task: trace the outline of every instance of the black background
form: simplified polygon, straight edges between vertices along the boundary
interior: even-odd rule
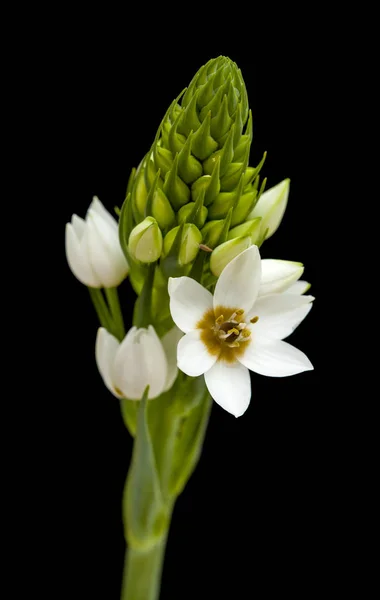
[[[315,367],[315,371],[281,379],[252,376],[252,401],[246,413],[237,420],[214,403],[201,461],[175,507],[163,574],[162,599],[276,597],[283,592],[302,599],[319,589],[322,574],[330,569],[319,549],[323,540],[329,485],[324,478],[326,401],[318,391],[322,356],[318,351],[320,331],[320,267],[316,229],[320,191],[317,183],[320,160],[316,146],[325,134],[316,128],[318,72],[309,49],[289,51],[285,34],[270,52],[254,42],[239,47],[232,43],[204,44],[164,46],[145,37],[131,39],[90,27],[71,28],[55,47],[53,72],[47,70],[48,92],[44,101],[49,110],[49,118],[54,185],[53,214],[57,221],[55,235],[60,254],[59,280],[54,295],[61,358],[55,367],[61,401],[51,404],[51,424],[47,433],[54,458],[54,480],[46,499],[46,509],[51,518],[54,565],[50,573],[55,596],[118,599],[124,552],[120,500],[131,453],[131,439],[122,422],[117,401],[104,387],[94,362],[94,344],[98,323],[86,290],[69,271],[64,254],[64,226],[74,212],[83,217],[94,194],[111,210],[122,203],[130,170],[139,163],[151,143],[161,119],[172,99],[188,84],[198,68],[213,56],[228,55],[242,69],[253,114],[254,133],[250,164],[257,164],[265,150],[269,153],[262,172],[268,178],[267,189],[287,177],[292,178],[288,207],[279,231],[261,247],[262,257],[303,261],[305,268],[304,278],[312,283],[311,293],[317,297],[314,308],[289,341],[306,353]],[[135,296],[128,280],[121,287],[121,298],[128,325]]]

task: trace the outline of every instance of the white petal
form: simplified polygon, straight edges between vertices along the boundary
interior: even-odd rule
[[[223,270],[216,284],[214,296],[214,308],[221,306],[229,308],[238,308],[249,312],[255,301],[259,290],[261,278],[261,273],[260,254],[257,246],[253,245],[233,259]]]
[[[302,274],[304,270],[302,263],[289,261],[270,259],[263,259],[261,262],[262,275],[259,293],[259,296],[281,292],[288,288],[293,282],[297,281]]]
[[[218,356],[214,354],[210,354],[206,346],[200,339],[202,333],[199,329],[188,333],[179,341],[177,349],[177,362],[179,369],[188,375],[193,376],[198,376],[203,374],[211,368],[217,360]]]
[[[275,339],[279,340],[288,337],[306,317],[314,304],[308,303],[294,310],[284,313],[278,313],[267,318],[261,318],[257,323],[247,326],[251,329],[252,339],[258,339],[259,341],[263,341],[271,339]]]
[[[186,333],[196,328],[197,323],[202,319],[205,313],[213,307],[212,294],[193,279],[184,276],[179,278],[169,278],[168,287],[168,291],[170,298],[170,310],[173,320],[182,332]]]
[[[115,231],[98,215],[94,212],[90,212],[87,223],[88,239],[88,250],[92,267],[101,281],[104,287],[117,287],[125,277],[128,271],[128,265],[120,246],[117,230]]]
[[[254,315],[248,315],[247,320],[253,316],[259,316],[259,321],[250,326],[253,338],[262,340],[266,338],[277,339],[282,339],[290,334],[306,316],[309,312],[313,296],[305,296],[284,293],[265,296],[258,299],[253,308]]]
[[[177,326],[175,326],[161,338],[161,342],[163,346],[166,356],[168,365],[167,366],[167,379],[166,379],[164,391],[169,390],[172,386],[177,376],[178,371],[177,366],[177,346],[179,341],[183,336],[183,334]]]
[[[122,391],[126,398],[136,400],[141,399],[146,386],[150,386],[148,399],[153,399],[162,393],[165,386],[167,375],[167,361],[163,347],[153,327],[150,324],[149,329],[132,327],[120,345],[116,354],[113,369],[113,380],[118,388]]]
[[[97,334],[95,352],[96,361],[99,371],[106,386],[115,396],[120,398],[123,396],[116,391],[112,378],[113,364],[119,344],[119,341],[104,328],[99,328]]]
[[[245,366],[252,371],[262,375],[274,377],[284,377],[294,375],[308,370],[312,370],[313,366],[305,354],[293,346],[284,341],[276,340],[271,340],[261,342],[254,340],[247,345],[245,353],[239,357],[239,361]]]
[[[284,291],[286,291],[286,293],[296,294],[300,294],[301,295],[305,293],[310,289],[311,285],[309,282],[303,280],[299,280],[294,283]]]
[[[94,272],[88,259],[87,249],[83,245],[83,238],[80,242],[71,223],[66,224],[65,237],[65,247],[67,260],[70,268],[79,281],[85,285],[96,288],[102,287],[101,281]]]
[[[84,232],[85,226],[86,225],[84,219],[80,218],[78,215],[74,214],[72,216],[71,223],[74,229],[76,235],[79,240],[82,238]]]
[[[247,322],[251,318],[255,316],[259,316],[259,323],[261,320],[261,326],[264,319],[278,316],[294,310],[314,300],[314,297],[310,295],[302,295],[281,293],[259,297],[256,301],[251,311],[250,310],[246,317]]]
[[[290,183],[290,179],[286,179],[264,192],[256,205],[247,218],[248,220],[262,216],[261,229],[263,233],[268,229],[266,236],[266,240],[276,231],[280,224],[284,214],[287,205],[289,193]]]
[[[248,369],[238,362],[230,364],[218,360],[213,367],[204,374],[206,384],[210,394],[215,401],[224,409],[237,417],[241,416],[246,410],[250,402],[251,394],[251,388],[250,377]]]
[[[104,206],[98,198],[98,197],[94,196],[89,208],[87,212],[86,219],[89,217],[90,212],[94,212],[104,220],[108,223],[108,224],[114,231],[118,231],[118,226],[117,222],[113,216],[106,210]]]

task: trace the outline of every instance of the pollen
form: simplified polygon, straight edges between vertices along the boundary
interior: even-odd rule
[[[253,324],[255,323],[260,319],[258,318],[260,317],[256,316],[251,319],[250,318],[250,322]]]
[[[236,335],[239,335],[239,330],[235,328],[232,328],[227,331],[228,336],[229,335],[234,334]]]
[[[218,360],[222,360],[229,363],[234,363],[239,356],[243,355],[247,346],[251,341],[251,332],[244,320],[244,310],[239,308],[228,308],[223,306],[219,306],[214,309],[209,309],[197,324],[197,328],[201,330],[200,338],[207,348],[210,354],[218,357]],[[254,323],[259,319],[257,317]]]

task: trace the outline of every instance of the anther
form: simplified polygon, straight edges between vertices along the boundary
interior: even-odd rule
[[[224,317],[225,316],[221,315],[216,319],[216,324],[221,325],[224,321]]]
[[[246,338],[250,337],[251,333],[248,329],[243,329],[245,330],[241,331],[241,337],[242,335],[245,339]]]
[[[250,318],[250,322],[254,324],[255,323],[260,319],[258,318],[260,317],[257,316],[253,317],[251,320]]]
[[[231,328],[231,329],[227,331],[227,335],[235,334],[237,335],[239,334],[239,330],[235,328]]]

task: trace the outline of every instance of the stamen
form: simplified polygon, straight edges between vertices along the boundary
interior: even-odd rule
[[[225,332],[221,331],[219,331],[218,334],[219,339],[223,340],[227,340],[227,339],[229,336],[229,334]]]
[[[231,329],[227,331],[228,336],[229,335],[234,334],[238,335],[239,334],[239,330],[235,328],[231,328]]]
[[[241,330],[245,329],[246,325],[246,323],[242,323],[244,322],[238,324],[238,328]]]
[[[245,330],[241,331],[240,335],[245,338],[246,338],[250,337],[251,333],[248,329],[243,329]]]
[[[244,313],[244,310],[242,309],[238,309],[230,316],[229,320],[232,321],[236,320],[240,320],[240,319]]]
[[[230,348],[238,347],[240,346],[239,342],[235,341],[234,342],[227,344]]]
[[[216,319],[215,323],[216,321],[216,324],[221,325],[224,321],[224,317],[225,316],[221,315]]]
[[[255,323],[260,319],[258,318],[260,317],[257,316],[253,317],[251,320],[250,318],[250,322],[254,324]]]

